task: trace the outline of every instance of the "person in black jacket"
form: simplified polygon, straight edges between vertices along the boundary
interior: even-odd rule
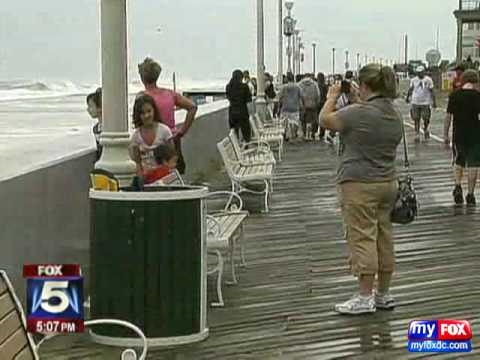
[[[251,130],[249,120],[249,114],[247,104],[252,101],[252,97],[248,85],[243,82],[243,74],[241,70],[235,70],[230,81],[226,87],[226,96],[230,103],[229,112],[229,124],[231,129],[234,129],[238,137],[239,131],[241,129],[243,140],[250,143],[251,135]]]
[[[317,74],[317,84],[319,88],[320,92],[320,102],[319,106],[318,113],[319,114],[323,107],[327,99],[327,95],[329,87],[326,83],[325,75],[321,72]],[[320,128],[319,137],[321,141],[324,138],[325,134],[325,128],[321,127]]]

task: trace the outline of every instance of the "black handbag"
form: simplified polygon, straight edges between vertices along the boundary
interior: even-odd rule
[[[405,130],[403,121],[403,117],[400,117],[402,126],[402,134],[404,149],[404,163],[406,174],[398,178],[398,189],[397,198],[393,209],[391,213],[391,220],[393,223],[404,224],[408,224],[414,221],[417,216],[418,208],[417,198],[413,184],[413,178],[410,176],[409,169],[408,150],[406,140]]]

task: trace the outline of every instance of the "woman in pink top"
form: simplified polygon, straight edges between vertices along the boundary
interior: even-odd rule
[[[171,90],[157,87],[157,82],[162,70],[161,66],[152,59],[147,57],[142,63],[138,65],[139,74],[145,87],[145,93],[153,98],[162,119],[163,123],[169,127],[173,134],[173,141],[179,158],[177,168],[181,175],[185,173],[185,162],[181,150],[181,139],[188,131],[194,120],[197,109],[197,106],[189,99]],[[187,113],[185,122],[180,129],[176,129],[175,118],[175,108],[186,109]]]

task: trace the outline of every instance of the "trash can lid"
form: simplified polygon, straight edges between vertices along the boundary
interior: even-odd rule
[[[209,192],[208,187],[196,186],[187,186],[184,185],[180,186],[162,186],[145,188],[142,192],[134,191],[120,191],[116,192],[110,191],[100,191],[91,189],[89,194],[91,199],[106,200],[129,201],[163,201],[182,200],[197,199],[205,197]]]

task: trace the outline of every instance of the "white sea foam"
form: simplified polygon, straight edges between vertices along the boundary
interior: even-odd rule
[[[94,91],[98,88],[99,84],[77,84],[71,81],[46,81],[44,80],[36,81],[14,80],[12,81],[0,81],[0,102],[42,99],[65,97],[77,95],[86,95]],[[224,89],[227,80],[223,79],[204,80],[182,79],[178,79],[177,84],[177,91],[194,90],[220,90]],[[130,82],[128,89],[129,94],[135,94],[143,89],[143,85],[137,80]],[[158,85],[173,89],[173,83],[162,82]]]

